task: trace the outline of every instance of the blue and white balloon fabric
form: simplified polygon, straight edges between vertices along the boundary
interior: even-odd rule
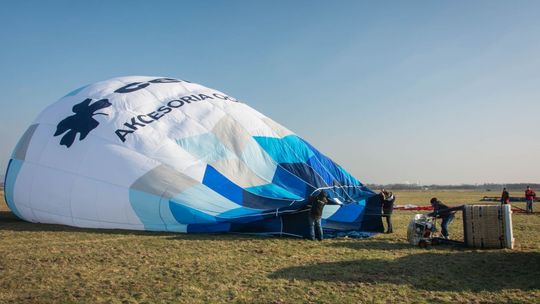
[[[286,128],[229,95],[191,82],[172,78],[135,76],[116,78],[83,87],[70,93],[44,110],[28,128],[15,148],[6,172],[5,191],[7,206],[20,218],[29,222],[60,224],[80,227],[185,232],[241,232],[304,235],[306,227],[305,212],[309,196],[324,189],[336,204],[325,207],[323,223],[326,232],[374,232],[382,230],[378,196],[342,168],[305,141]]]

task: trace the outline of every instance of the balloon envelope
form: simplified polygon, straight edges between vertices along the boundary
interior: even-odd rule
[[[5,185],[6,202],[14,214],[25,221],[60,224],[81,227],[186,232],[241,232],[283,234],[302,236],[306,234],[309,197],[323,190],[327,192],[334,204],[324,208],[323,223],[326,232],[376,232],[382,229],[379,197],[341,167],[289,130],[243,103],[224,93],[191,82],[170,78],[133,76],[112,79],[83,87],[68,94],[44,110],[24,133],[14,150],[7,169]]]

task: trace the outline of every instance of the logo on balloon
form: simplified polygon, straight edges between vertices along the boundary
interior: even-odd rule
[[[58,123],[54,136],[58,136],[64,134],[60,142],[60,145],[64,145],[69,148],[74,143],[77,133],[79,133],[79,141],[85,139],[88,134],[100,124],[93,116],[98,115],[109,115],[104,113],[94,113],[97,111],[108,107],[112,105],[107,99],[102,99],[90,104],[93,99],[88,98],[80,103],[73,106],[72,110],[75,114],[64,119]]]

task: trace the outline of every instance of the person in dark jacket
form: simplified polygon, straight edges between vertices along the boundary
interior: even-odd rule
[[[506,188],[503,188],[503,190],[501,196],[501,204],[508,204],[510,199],[509,193]]]
[[[325,191],[321,191],[318,195],[310,198],[311,207],[309,211],[309,219],[310,239],[313,240],[318,239],[316,240],[322,241],[323,237],[323,232],[321,224],[322,215],[324,207],[328,202],[327,195]]]
[[[441,202],[441,201],[434,197],[430,201],[432,207],[434,211],[427,216],[433,216],[437,218],[442,218],[441,229],[441,233],[445,239],[449,239],[448,226],[454,219],[454,212],[446,210],[450,208]]]
[[[382,217],[386,217],[387,229],[386,233],[393,233],[393,229],[391,217],[392,215],[395,199],[395,197],[392,192],[387,191],[383,189],[380,194],[382,198]]]

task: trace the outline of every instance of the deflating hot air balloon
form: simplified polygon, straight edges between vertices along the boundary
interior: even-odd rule
[[[324,208],[323,224],[326,233],[349,232],[377,232],[382,230],[379,197],[341,167],[289,130],[243,103],[226,94],[188,81],[170,78],[133,76],[117,78],[85,86],[70,93],[44,110],[25,132],[15,148],[8,165],[5,184],[6,203],[16,216],[29,222],[59,224],[79,227],[184,232],[244,232],[304,236],[307,232],[306,208],[310,196],[325,190],[334,204]]]

